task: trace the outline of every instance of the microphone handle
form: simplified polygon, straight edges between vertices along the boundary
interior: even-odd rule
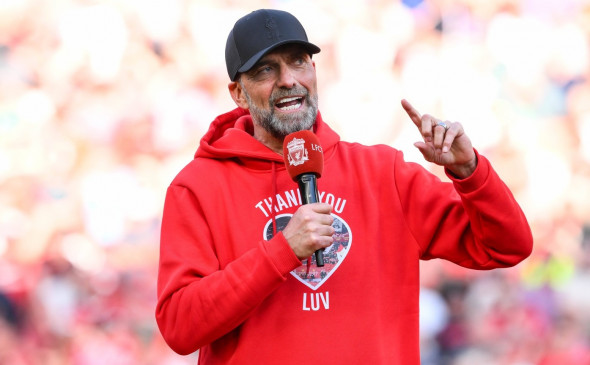
[[[317,178],[315,174],[311,173],[304,173],[299,175],[297,180],[303,204],[307,204],[319,202],[319,196],[317,186]],[[319,268],[324,266],[323,253],[324,249],[320,249],[315,252],[316,264]]]

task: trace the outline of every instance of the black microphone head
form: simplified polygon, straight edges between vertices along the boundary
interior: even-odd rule
[[[286,167],[292,179],[296,182],[298,176],[305,173],[312,173],[320,177],[323,171],[324,160],[322,147],[317,136],[311,130],[304,130],[289,134],[285,138],[283,144],[283,155]]]

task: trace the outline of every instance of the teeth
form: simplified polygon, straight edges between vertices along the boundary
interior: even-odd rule
[[[282,107],[279,109],[284,110],[293,110],[299,108],[301,105],[301,103],[299,103],[285,107]]]
[[[300,107],[301,106],[301,102],[299,97],[293,97],[289,98],[286,98],[281,100],[277,105],[279,108],[281,110],[287,111],[296,109]],[[292,102],[293,101],[298,101],[297,103],[292,105],[286,106],[278,106],[280,104],[284,104]]]
[[[299,99],[298,97],[293,97],[289,98],[283,99],[279,102],[281,103],[284,103],[292,101]]]

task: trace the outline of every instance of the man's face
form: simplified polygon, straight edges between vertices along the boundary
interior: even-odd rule
[[[304,47],[297,45],[286,45],[277,49],[263,57],[254,67],[240,76],[239,83],[245,96],[249,110],[254,122],[263,128],[274,137],[281,139],[293,132],[310,129],[315,122],[318,109],[318,101],[315,65]]]

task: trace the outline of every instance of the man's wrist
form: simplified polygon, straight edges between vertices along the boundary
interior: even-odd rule
[[[472,175],[477,167],[478,161],[477,156],[474,152],[474,157],[467,163],[459,165],[447,166],[447,170],[455,177],[459,179],[463,179],[467,178]]]

